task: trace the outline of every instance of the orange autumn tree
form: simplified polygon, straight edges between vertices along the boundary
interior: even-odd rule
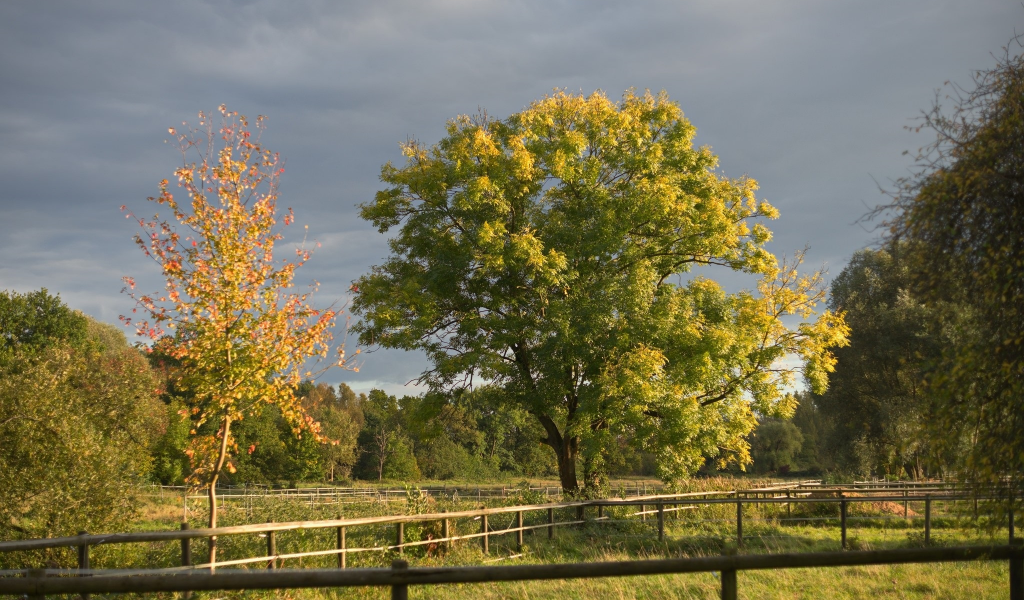
[[[230,426],[268,404],[277,405],[297,435],[308,434],[323,442],[319,424],[306,414],[293,392],[303,377],[314,375],[308,365],[316,363],[318,371],[333,366],[346,367],[344,348],[340,344],[330,360],[332,332],[339,311],[333,308],[318,310],[311,303],[316,281],[307,293],[294,292],[294,271],[311,258],[304,245],[296,249],[295,261],[275,261],[274,245],[282,240],[277,214],[279,176],[284,172],[278,155],[264,148],[258,139],[265,119],[258,116],[254,135],[246,118],[220,105],[221,126],[215,133],[212,116],[199,112],[199,127],[186,126],[184,133],[171,128],[183,157],[183,165],[174,172],[189,200],[182,202],[169,191],[167,179],[160,183],[160,196],[147,199],[169,209],[174,221],[155,216],[149,220],[136,218],[144,233],[135,236],[136,244],[161,267],[167,286],[163,293],[151,295],[136,294],[133,278],[125,277],[126,289],[145,318],[122,317],[138,334],[158,341],[161,350],[180,361],[177,385],[193,394],[191,438],[188,451],[193,471],[188,481],[209,491],[209,527],[217,527],[216,483],[225,466],[231,470],[230,456],[235,449]],[[286,227],[295,221],[290,208],[281,220]],[[210,542],[210,563],[216,558],[215,541]],[[222,144],[214,153],[218,137]]]

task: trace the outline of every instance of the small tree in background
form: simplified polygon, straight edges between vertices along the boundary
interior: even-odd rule
[[[199,128],[188,127],[183,134],[170,129],[185,160],[175,174],[190,201],[182,203],[169,192],[167,179],[160,183],[160,196],[148,199],[172,211],[173,221],[155,215],[151,220],[137,219],[144,233],[135,237],[136,244],[161,267],[167,286],[163,293],[151,295],[136,294],[134,280],[126,277],[127,290],[146,318],[122,317],[139,335],[160,340],[165,352],[181,362],[177,383],[196,398],[190,409],[193,427],[188,452],[192,467],[190,483],[208,488],[210,528],[217,526],[216,484],[234,448],[230,426],[267,404],[277,405],[298,436],[305,432],[321,440],[320,425],[306,413],[293,392],[303,378],[311,376],[307,361],[323,364],[329,352],[338,309],[317,310],[310,304],[316,281],[308,293],[293,293],[294,271],[308,260],[312,253],[303,247],[296,249],[296,261],[276,262],[272,251],[282,236],[277,227],[277,188],[282,169],[278,155],[266,150],[250,130],[248,119],[221,106],[220,149],[214,153],[216,140],[212,116],[199,112]],[[347,365],[341,345],[327,367]],[[209,558],[212,563],[216,555],[215,538],[211,538]],[[282,220],[286,226],[295,221],[290,208]],[[264,117],[257,117],[256,129],[263,130]]]
[[[754,471],[761,472],[784,473],[794,469],[796,460],[803,443],[803,436],[799,429],[791,422],[779,419],[766,419],[759,424],[752,437],[750,451],[753,459]]]

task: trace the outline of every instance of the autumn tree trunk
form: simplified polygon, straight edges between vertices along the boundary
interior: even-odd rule
[[[209,511],[209,516],[208,527],[212,529],[217,527],[217,510],[216,485],[220,474],[226,461],[231,420],[230,414],[226,414],[224,418],[224,423],[222,437],[217,460],[215,467],[212,473],[208,489]],[[210,570],[212,573],[215,569],[213,565],[216,558],[216,536],[209,537],[209,550],[208,561],[211,565]]]

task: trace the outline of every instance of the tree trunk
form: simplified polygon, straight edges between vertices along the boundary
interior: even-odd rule
[[[548,416],[542,413],[534,412],[547,434],[546,438],[539,440],[544,444],[549,445],[554,451],[557,460],[560,482],[563,489],[563,494],[573,496],[577,495],[579,491],[579,486],[576,475],[576,461],[578,454],[580,441],[578,437],[564,438],[553,420]]]
[[[220,474],[226,460],[231,420],[230,415],[225,415],[224,419],[223,432],[218,458],[212,474],[208,490],[209,507],[210,511],[208,524],[209,528],[217,528],[217,512],[216,485]],[[210,570],[212,572],[216,569],[212,566],[216,558],[216,536],[209,537],[209,548],[208,561],[211,565]]]
[[[575,496],[579,491],[579,486],[576,473],[576,463],[577,455],[576,444],[572,443],[575,440],[568,440],[560,445],[560,448],[555,448],[557,459],[560,482],[563,489],[563,494]]]

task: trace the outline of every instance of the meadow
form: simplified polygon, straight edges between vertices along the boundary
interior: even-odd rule
[[[638,516],[636,507],[607,507],[599,519],[593,510],[583,525],[558,527],[550,540],[545,527],[525,532],[522,549],[517,547],[514,534],[491,535],[489,554],[483,554],[478,540],[463,540],[451,545],[427,544],[405,548],[402,555],[413,566],[446,566],[565,563],[712,556],[740,553],[834,552],[841,548],[837,505],[821,503],[788,507],[780,504],[745,504],[742,547],[737,547],[734,504],[716,504],[665,513],[665,538],[659,542],[654,515]],[[1008,594],[1008,567],[1005,561],[739,572],[740,598],[1005,598]],[[718,598],[720,591],[719,573],[709,573],[571,580],[410,587],[410,598]],[[290,498],[256,497],[227,504],[220,521],[225,525],[447,512],[479,508],[544,503],[540,492],[525,489],[509,490],[505,497],[457,500],[443,494],[430,496],[412,490],[405,500],[310,504]],[[900,502],[850,504],[847,543],[851,550],[907,548],[925,546],[920,503],[911,502],[905,520]],[[986,518],[984,505],[976,518],[971,502],[934,502],[930,546],[1005,544],[1006,524]],[[179,542],[99,545],[92,552],[93,568],[145,568],[177,566],[180,556]],[[341,590],[292,590],[277,592],[196,593],[195,598],[386,598],[391,593],[383,587]],[[180,498],[151,496],[139,516],[135,531],[178,529],[182,513]],[[278,532],[277,553],[300,553],[333,547],[335,529]],[[219,560],[260,556],[266,553],[266,538],[259,535],[221,536]],[[394,525],[349,527],[348,547],[384,547],[394,543]],[[349,567],[386,567],[398,554],[393,550],[351,553],[346,560]],[[284,560],[277,568],[337,568],[335,555]],[[406,524],[405,540],[414,541],[440,537],[440,525],[434,522]],[[727,488],[727,479],[693,484],[693,491]],[[192,502],[190,514],[193,527],[202,527],[202,504]],[[494,531],[512,526],[513,512],[491,520]],[[454,527],[462,534],[476,532],[479,525],[462,521]],[[205,542],[192,541],[194,555],[204,554]],[[573,520],[573,509],[562,509],[558,520]],[[545,522],[527,512],[526,525]]]

